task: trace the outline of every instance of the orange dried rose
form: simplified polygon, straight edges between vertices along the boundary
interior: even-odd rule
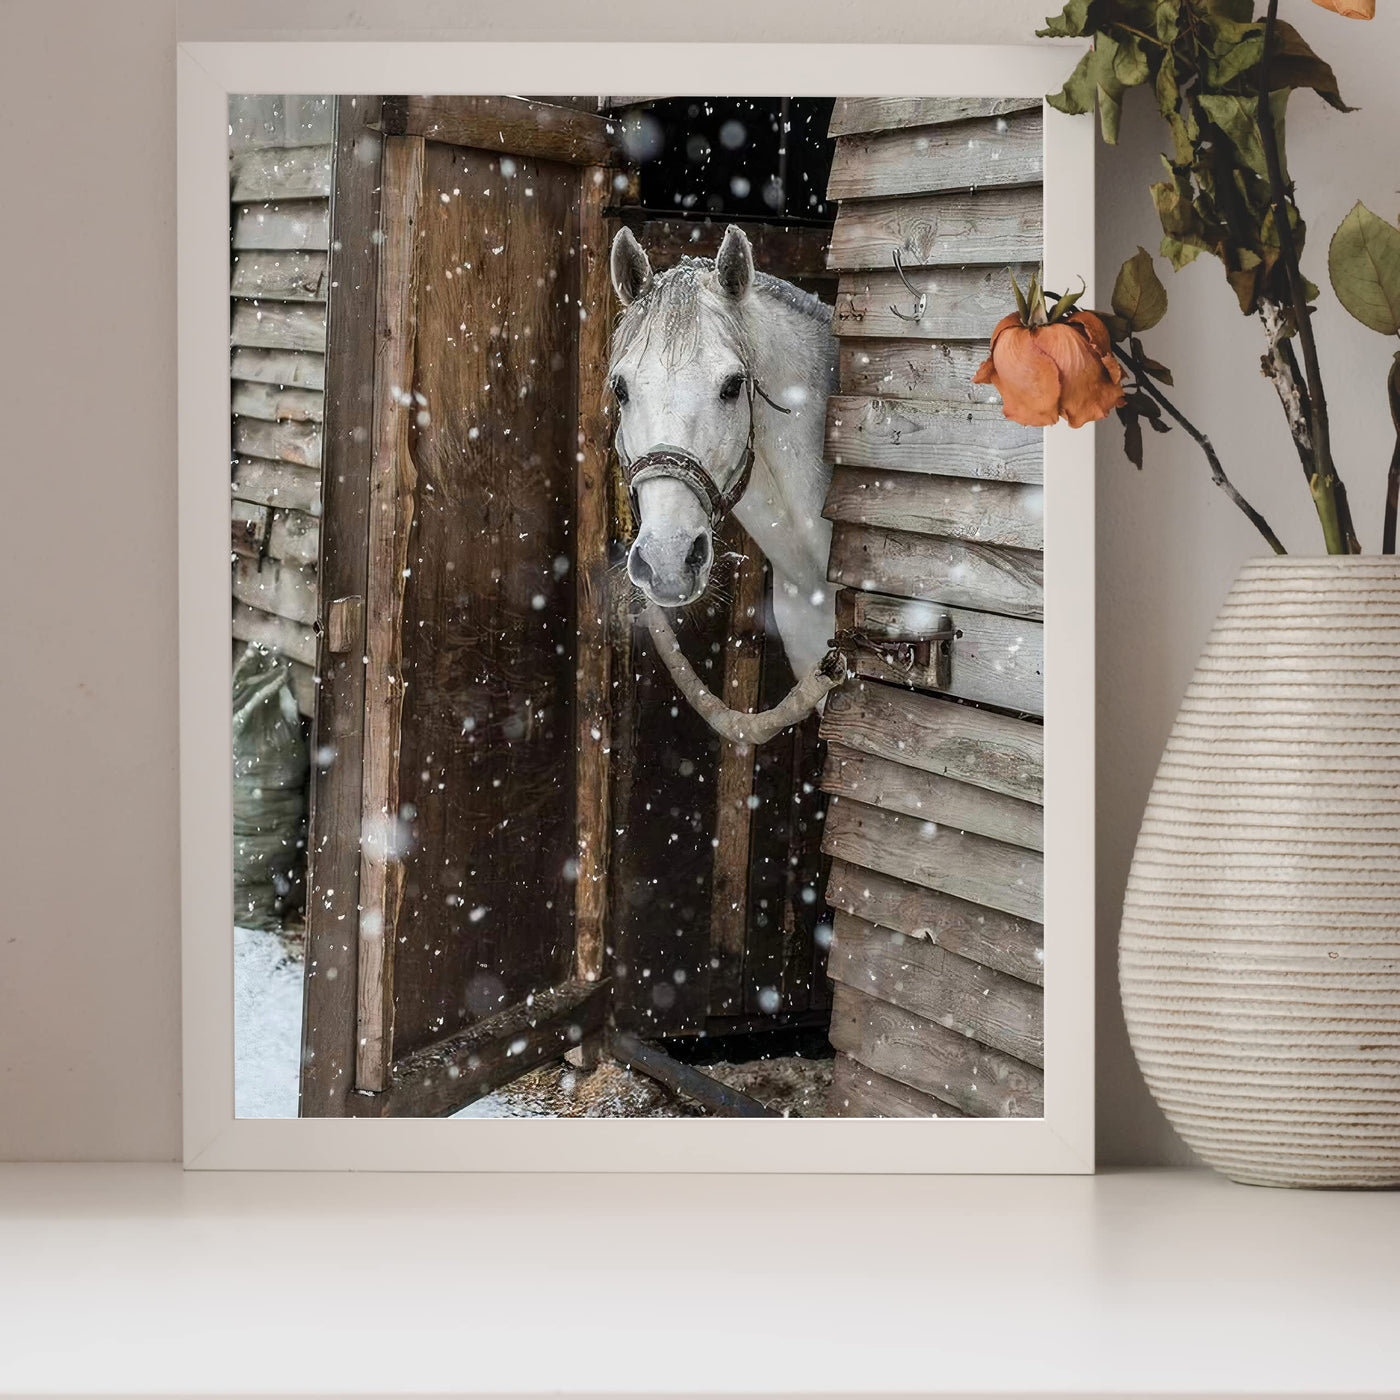
[[[1017,312],[1002,318],[991,336],[990,354],[974,376],[973,383],[992,385],[1002,396],[1004,417],[1028,426],[1049,426],[1064,416],[1073,428],[1104,418],[1127,401],[1121,389],[1123,369],[1112,352],[1110,336],[1102,320],[1092,312],[1075,310],[1048,324],[1027,326]]]
[[[1314,3],[1348,18],[1368,20],[1375,16],[1375,0],[1314,0]]]

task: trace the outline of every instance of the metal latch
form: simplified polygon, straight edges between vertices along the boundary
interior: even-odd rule
[[[945,690],[951,685],[952,643],[962,634],[947,614],[939,614],[931,626],[903,631],[885,630],[874,632],[861,625],[840,630],[829,645],[848,652],[865,651],[876,656],[887,665],[907,674],[915,670],[932,671],[932,676],[920,679],[934,689]]]

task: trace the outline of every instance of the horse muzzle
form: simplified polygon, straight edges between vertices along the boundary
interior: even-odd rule
[[[689,536],[678,533],[661,535],[643,530],[629,551],[627,565],[629,578],[653,602],[662,607],[680,607],[692,602],[702,595],[707,585],[713,558],[712,536],[706,528]]]

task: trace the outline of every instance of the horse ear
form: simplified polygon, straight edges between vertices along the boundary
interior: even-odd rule
[[[720,286],[728,294],[736,298],[741,298],[746,295],[753,280],[754,270],[752,251],[749,239],[738,226],[732,224],[727,227],[716,261],[716,270]]]
[[[610,267],[612,284],[619,300],[623,306],[629,305],[650,288],[653,278],[652,269],[647,256],[630,230],[624,226],[615,236],[611,250]]]

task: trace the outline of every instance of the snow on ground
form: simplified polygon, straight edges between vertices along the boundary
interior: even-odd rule
[[[293,944],[276,932],[234,928],[235,1071],[235,1115],[241,1118],[281,1118],[297,1116],[302,1004],[303,962]]]
[[[303,959],[297,942],[275,932],[238,928],[234,929],[235,1066],[235,1113],[240,1119],[297,1117],[302,1000]],[[456,1118],[557,1117],[671,1118],[705,1116],[697,1105],[675,1096],[650,1079],[604,1057],[594,1072],[577,1071],[560,1060],[545,1065],[459,1111]],[[757,1098],[780,1113],[802,1117],[824,1116],[833,1062],[793,1057],[780,1057],[740,1064],[721,1063],[699,1066],[705,1073]]]

